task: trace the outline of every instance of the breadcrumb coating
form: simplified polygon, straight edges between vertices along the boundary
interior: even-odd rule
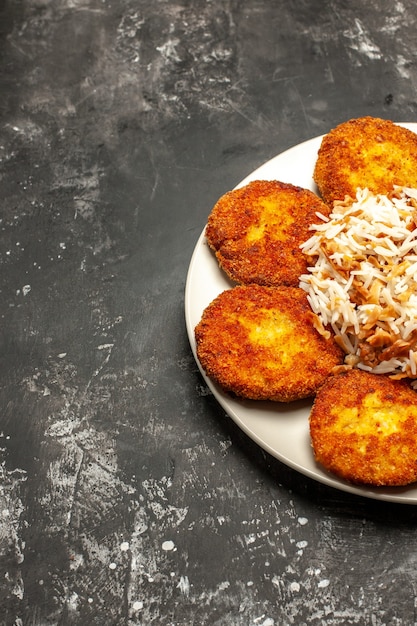
[[[357,188],[368,188],[372,193],[389,194],[395,185],[410,187],[417,187],[417,134],[390,121],[368,116],[350,120],[340,124],[323,137],[314,171],[314,179],[325,202],[331,205],[335,200],[344,200],[346,196],[355,197]]]
[[[417,481],[417,395],[404,380],[393,380],[383,375],[374,374],[356,369],[346,372],[328,378],[316,395],[310,416],[310,430],[312,445],[316,460],[328,470],[352,483],[376,486],[402,486]]]
[[[242,284],[254,283],[273,286],[281,285],[298,286],[299,276],[307,271],[307,262],[299,246],[309,237],[309,226],[317,220],[317,212],[328,215],[329,209],[318,196],[308,190],[278,181],[256,180],[243,187],[231,191],[222,196],[215,205],[209,216],[206,231],[206,237],[210,247],[214,250],[219,263],[228,276],[237,283]]]
[[[287,402],[312,396],[330,374],[333,368],[343,362],[343,352],[332,339],[325,339],[314,327],[314,315],[309,307],[305,293],[299,288],[282,286],[270,287],[253,284],[245,286],[237,286],[220,294],[205,310],[195,332],[197,355],[205,372],[225,390],[248,399]]]

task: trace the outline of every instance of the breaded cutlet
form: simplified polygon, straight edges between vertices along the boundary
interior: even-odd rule
[[[417,480],[417,393],[403,380],[394,380],[382,375],[378,375],[356,369],[328,378],[316,395],[310,416],[310,432],[313,449],[316,461],[338,476],[352,483],[376,486],[399,486],[409,484]]]
[[[312,396],[334,368],[343,362],[343,354],[332,338],[326,339],[314,328],[314,316],[308,304],[306,294],[299,287],[269,287],[252,284],[245,286],[237,286],[218,295],[204,311],[201,320],[195,328],[197,356],[206,374],[226,391],[248,399],[287,402]]]
[[[209,216],[206,228],[206,237],[210,247],[214,250],[219,263],[228,276],[237,283],[242,284],[254,283],[273,286],[279,285],[298,286],[299,276],[307,271],[307,261],[299,247],[309,236],[309,226],[317,220],[316,211],[328,216],[329,209],[314,193],[305,189],[277,181],[256,180],[242,187],[226,193],[216,203]]]
[[[390,121],[368,116],[349,120],[340,124],[325,135],[319,149],[313,177],[325,202],[332,205],[335,200],[344,200],[346,196],[355,197],[357,188],[367,188],[375,194],[387,194],[392,191],[394,185],[410,187],[417,187],[417,134]]]

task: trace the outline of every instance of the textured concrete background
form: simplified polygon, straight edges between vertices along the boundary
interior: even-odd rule
[[[325,132],[340,121],[367,114],[403,121],[417,121],[417,20],[414,0],[389,2],[317,0],[0,0],[0,343],[0,624],[7,626],[86,625],[190,626],[381,625],[409,626],[417,622],[417,509],[357,498],[314,483],[265,454],[234,425],[207,390],[191,354],[185,330],[183,294],[190,256],[214,202],[260,164],[288,147]]]

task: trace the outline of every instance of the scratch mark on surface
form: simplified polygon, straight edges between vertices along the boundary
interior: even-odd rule
[[[380,49],[371,39],[366,32],[360,20],[357,17],[354,22],[355,28],[345,30],[343,34],[350,42],[350,48],[371,60],[379,59],[383,57]]]
[[[8,594],[22,600],[24,596],[24,584],[20,567],[24,560],[25,545],[21,538],[21,528],[24,521],[24,508],[20,493],[23,483],[27,481],[27,473],[20,469],[7,470],[5,461],[1,457],[0,468],[0,555],[4,560],[5,567],[3,571],[3,578],[0,582],[0,595],[6,598]],[[0,454],[3,458],[4,449],[0,447]],[[1,437],[5,437],[2,432]]]

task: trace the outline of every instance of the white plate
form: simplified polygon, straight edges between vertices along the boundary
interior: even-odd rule
[[[194,330],[206,306],[222,291],[232,287],[231,283],[220,269],[214,256],[206,244],[203,231],[197,243],[191,260],[187,277],[185,296],[185,314],[188,335],[193,352],[203,377],[217,400],[227,413],[247,435],[269,453],[288,466],[315,480],[340,490],[375,499],[408,504],[417,504],[417,486],[405,488],[380,488],[372,489],[351,485],[328,473],[315,463],[310,443],[308,418],[312,401],[306,401],[286,404],[237,400],[231,397],[218,388],[203,372],[196,356]],[[274,179],[304,187],[317,192],[312,176],[315,161],[322,137],[317,137],[298,145],[273,158],[257,169],[242,181],[238,187],[257,179]],[[401,124],[417,133],[417,123]]]

